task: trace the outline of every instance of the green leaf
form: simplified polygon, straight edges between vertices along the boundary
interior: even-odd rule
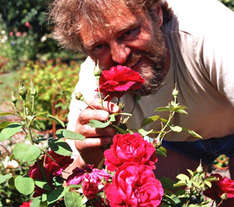
[[[64,122],[59,119],[56,117],[52,115],[48,114],[47,117],[57,122],[63,127],[65,127],[65,126]]]
[[[185,131],[191,135],[196,138],[202,139],[203,137],[199,135],[199,134],[192,130],[186,129]]]
[[[16,134],[16,133],[21,131],[22,127],[23,126],[17,123],[13,123],[11,124],[10,124],[0,132],[0,141],[3,141],[8,139],[12,136]]]
[[[27,195],[31,194],[34,190],[34,182],[32,178],[28,177],[24,177],[20,175],[16,177],[15,180],[15,186],[17,190],[21,193],[25,195]]]
[[[29,144],[21,143],[17,143],[14,148],[13,150],[13,154],[16,160],[18,160],[22,162],[30,162],[34,161],[39,157],[41,153],[41,149],[37,146]]]
[[[59,119],[56,117],[50,114],[46,113],[39,113],[35,116],[40,117],[48,118],[57,122],[63,127],[65,127],[65,126],[64,122]]]
[[[71,156],[72,154],[72,150],[69,145],[69,144],[65,142],[62,140],[60,140],[50,139],[48,142],[49,147],[56,153],[60,155],[67,156]]]
[[[84,140],[85,138],[86,137],[78,133],[68,130],[64,129],[61,129],[56,131],[56,136],[59,138],[63,138],[75,140]]]
[[[175,132],[179,133],[182,132],[183,128],[179,126],[170,126],[170,129]]]
[[[0,129],[6,128],[8,125],[12,123],[13,122],[4,121],[2,122],[0,122]]]
[[[162,146],[156,148],[156,153],[162,156],[166,157],[167,156],[167,152],[166,148],[165,148]]]
[[[153,129],[152,129],[149,131],[147,131],[141,128],[141,129],[138,130],[138,134],[139,132],[143,137],[148,135],[148,134],[152,133]]]
[[[36,198],[32,199],[32,201],[30,205],[30,207],[40,207],[40,202],[41,204],[40,199],[41,198]]]
[[[185,183],[187,183],[188,180],[189,182],[189,177],[187,175],[183,174],[180,174],[176,176],[177,179]]]
[[[51,188],[47,182],[47,181],[34,180],[35,185],[45,190],[50,191],[51,189]]]
[[[158,107],[153,111],[157,112],[170,111],[170,109],[167,105],[166,107]]]
[[[64,200],[65,204],[66,207],[84,207],[84,205],[82,203],[82,198],[78,193],[74,192],[66,191],[68,192],[65,192]]]
[[[94,128],[104,128],[110,125],[111,121],[110,120],[106,122],[102,122],[97,120],[90,120],[88,124],[90,124],[88,125]]]
[[[47,200],[49,204],[56,202],[58,200],[64,196],[64,191],[65,193],[64,189],[66,189],[62,186],[59,186],[58,188],[52,191],[47,194]]]
[[[155,116],[151,116],[147,118],[145,118],[142,122],[141,126],[143,127],[153,122],[157,121],[160,117],[159,115],[153,115]]]
[[[3,116],[14,115],[14,113],[8,112],[0,112],[0,116]]]
[[[12,176],[11,174],[3,175],[0,174],[0,184],[1,184],[9,180]]]

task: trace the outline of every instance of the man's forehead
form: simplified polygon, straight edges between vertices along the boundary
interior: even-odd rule
[[[89,23],[84,19],[81,22],[81,24],[80,35],[84,45],[88,47],[94,44],[98,41],[104,41],[105,39],[106,38],[119,33],[120,32],[125,30],[126,29],[133,27],[139,23],[140,19],[140,18],[136,16],[136,13],[134,13],[128,8],[124,5],[120,6],[117,11],[114,10],[106,12],[104,10],[101,16],[102,16],[102,21],[97,21],[92,23],[92,25]]]

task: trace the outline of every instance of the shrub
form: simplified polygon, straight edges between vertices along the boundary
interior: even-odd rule
[[[22,69],[20,76],[26,87],[30,85],[30,82],[32,82],[37,92],[37,96],[35,105],[38,112],[48,112],[53,115],[57,115],[59,119],[65,122],[67,121],[67,115],[72,92],[74,87],[78,80],[79,65],[73,61],[69,65],[61,62],[58,59],[56,63],[52,61],[46,63],[48,64],[36,63],[30,63]],[[52,124],[47,121],[41,121],[42,125],[40,126],[44,129],[50,129]],[[55,130],[55,125],[53,125],[53,126]]]

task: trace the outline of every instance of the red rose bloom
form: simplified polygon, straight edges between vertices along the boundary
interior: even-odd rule
[[[234,181],[226,177],[222,177],[221,175],[217,174],[212,174],[210,175],[218,178],[218,180],[217,181],[213,181],[212,183],[212,187],[206,190],[204,193],[207,197],[209,197],[214,200],[216,200],[220,199],[223,194],[225,193],[227,198],[234,198]]]
[[[100,92],[102,92],[105,97],[109,94],[108,100],[110,100],[114,97],[118,97],[118,98],[122,96],[124,92],[131,90],[136,90],[142,87],[143,82],[144,84],[144,79],[141,77],[139,73],[135,71],[128,67],[119,65],[118,66],[112,67],[108,70],[106,70],[102,71],[100,79]]]
[[[140,134],[136,133],[132,134],[116,134],[113,139],[113,143],[110,149],[106,150],[104,153],[106,159],[105,162],[105,166],[106,164],[108,170],[113,171],[117,169],[123,164],[126,162],[138,162],[139,164],[143,164],[151,166],[153,168],[155,168],[155,163],[157,162],[157,158],[155,154],[155,149],[152,144],[145,140],[143,138]]]
[[[36,180],[46,180],[51,187],[52,187],[52,179],[53,177],[61,175],[63,170],[66,168],[72,163],[73,159],[72,159],[68,156],[64,156],[57,154],[53,151],[49,151],[48,154],[54,159],[52,160],[47,154],[43,155],[42,159],[36,162],[29,170],[28,175],[32,178]],[[34,191],[34,195],[32,196],[36,197],[39,196],[45,192],[44,190],[36,186]],[[44,177],[43,175],[44,173]]]
[[[96,197],[98,192],[98,183],[87,181],[86,180],[82,182],[82,189],[84,194],[88,199],[92,199]]]
[[[149,166],[143,165],[139,165],[136,163],[127,163],[120,167],[113,178],[112,183],[105,184],[105,189],[106,197],[109,202],[111,207],[129,207],[127,206],[136,207],[156,207],[160,205],[162,199],[163,193],[163,189],[161,183],[156,179],[152,170]]]
[[[24,202],[19,206],[22,207],[30,207],[30,205],[32,201],[31,200],[28,202]]]

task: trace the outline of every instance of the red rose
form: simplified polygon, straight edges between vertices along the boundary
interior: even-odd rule
[[[88,199],[92,199],[96,197],[98,192],[98,183],[92,182],[86,180],[82,182],[82,189],[84,194]]]
[[[72,159],[68,156],[64,156],[56,154],[54,151],[50,151],[48,152],[49,156],[45,154],[41,159],[42,160],[38,160],[29,170],[28,175],[32,178],[36,180],[42,180],[47,181],[50,186],[53,187],[52,184],[52,179],[53,177],[61,175],[63,170],[66,168],[72,163],[73,159]],[[45,192],[44,190],[36,186],[34,192],[33,196],[35,197],[39,196]]]
[[[216,200],[220,199],[223,194],[226,194],[226,197],[229,198],[234,198],[234,181],[226,177],[222,177],[221,175],[217,174],[212,174],[210,175],[218,178],[218,180],[217,181],[213,181],[212,183],[212,187],[206,190],[204,193],[207,197],[209,197],[214,200]]]
[[[163,193],[163,189],[161,184],[155,177],[153,171],[149,166],[143,165],[139,165],[136,163],[127,163],[120,167],[114,176],[111,185],[110,183],[105,185],[105,189],[106,197],[109,202],[111,207],[129,207],[127,206],[136,207],[156,207],[160,205],[162,199]]]
[[[135,71],[128,67],[119,65],[118,66],[112,67],[108,70],[106,70],[102,71],[100,79],[100,92],[102,92],[105,97],[109,94],[108,100],[110,100],[114,97],[120,97],[122,96],[124,92],[131,90],[136,90],[142,87],[143,82],[144,84],[144,79],[141,77],[139,73]]]
[[[113,139],[113,143],[110,149],[106,150],[104,153],[106,159],[105,162],[105,166],[106,164],[108,170],[113,171],[117,169],[123,164],[126,162],[137,162],[140,164],[145,164],[150,166],[155,169],[155,162],[157,162],[157,159],[155,153],[155,149],[152,144],[145,140],[143,138],[140,134],[136,133],[132,134],[116,134]]]
[[[30,205],[32,201],[31,200],[28,202],[24,202],[19,206],[22,207],[30,207]]]

